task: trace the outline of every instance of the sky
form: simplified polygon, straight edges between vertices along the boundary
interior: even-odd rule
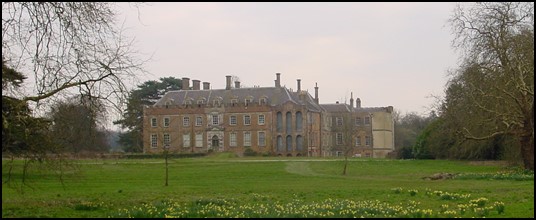
[[[395,2],[375,3],[348,2],[330,3],[302,3],[278,2],[266,3],[226,2],[170,2],[166,3],[147,3],[137,8],[128,3],[117,3],[118,22],[124,26],[126,35],[134,38],[136,47],[143,55],[152,58],[145,67],[149,74],[139,76],[141,82],[172,76],[179,78],[186,77],[210,83],[212,89],[225,89],[226,75],[236,75],[244,86],[272,87],[277,73],[281,73],[281,84],[296,91],[297,79],[301,79],[301,90],[307,90],[314,97],[314,85],[318,82],[320,103],[348,103],[352,92],[354,98],[360,98],[362,107],[379,107],[392,106],[402,114],[413,112],[426,115],[437,100],[432,96],[443,97],[445,85],[449,78],[447,72],[457,67],[458,56],[451,43],[454,36],[447,21],[451,17],[455,4],[451,2],[435,3],[399,3]]]

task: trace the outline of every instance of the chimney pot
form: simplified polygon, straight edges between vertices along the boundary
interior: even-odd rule
[[[353,107],[354,109],[354,102],[353,95],[353,91],[351,94],[350,105],[351,110]]]
[[[230,90],[231,88],[231,77],[233,76],[227,75],[226,78],[226,90]]]
[[[193,84],[193,90],[200,90],[200,80],[192,80]]]
[[[210,83],[208,82],[203,82],[203,90],[209,90],[210,88]]]
[[[301,79],[297,79],[297,92],[300,92],[301,90]]]
[[[182,81],[182,88],[180,89],[184,90],[188,90],[190,89],[189,82],[189,78],[185,77],[183,77],[181,81]]]
[[[235,81],[235,88],[240,88],[240,82],[239,81]]]
[[[318,93],[318,87],[316,82],[315,85],[315,100],[316,104],[319,104]]]
[[[280,73],[276,73],[276,76],[275,85],[277,88],[281,87],[280,80]]]

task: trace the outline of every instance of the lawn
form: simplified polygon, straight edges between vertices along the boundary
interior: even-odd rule
[[[518,171],[513,173],[511,168],[496,164],[475,165],[466,161],[428,160],[395,160],[354,158],[350,159],[347,175],[341,175],[344,161],[339,158],[250,157],[236,158],[222,154],[196,158],[170,159],[169,164],[169,185],[165,186],[165,165],[163,159],[111,159],[77,160],[77,170],[67,170],[62,183],[57,178],[46,175],[35,166],[28,181],[28,186],[21,187],[20,181],[2,185],[2,217],[209,217],[452,217],[534,217],[534,174],[522,175]],[[448,173],[459,174],[459,178],[435,180],[423,179],[437,173]],[[7,179],[5,165],[3,160],[3,180]],[[13,176],[19,176],[20,169],[15,169]]]

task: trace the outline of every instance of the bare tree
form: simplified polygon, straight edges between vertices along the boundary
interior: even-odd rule
[[[247,87],[247,85],[243,83],[239,77],[235,75],[231,75],[231,88],[236,88],[236,82],[239,82],[240,87],[243,88]]]
[[[76,94],[82,94],[105,100],[109,105],[117,107],[125,97],[127,90],[125,81],[135,78],[135,74],[143,72],[142,66],[144,62],[135,56],[139,53],[133,49],[133,41],[125,38],[121,30],[115,26],[115,19],[116,13],[113,9],[113,3],[103,2],[2,2],[2,55],[11,67],[21,72],[32,76],[34,87],[33,91],[26,94],[18,93],[14,91],[5,91],[24,101],[33,101],[38,108],[46,99],[57,98],[62,98]]]
[[[51,144],[49,135],[50,121],[43,118],[34,118],[35,113],[44,113],[51,103],[77,94],[94,99],[100,99],[105,105],[114,107],[119,110],[127,94],[128,80],[134,80],[136,74],[145,72],[142,67],[145,61],[137,57],[139,53],[133,49],[133,41],[124,37],[122,30],[115,25],[114,3],[104,2],[2,2],[2,101],[3,135],[2,153],[17,158],[24,158],[23,181],[28,169],[28,165],[36,161],[42,162],[51,155],[58,156],[60,152]],[[12,75],[14,79],[4,80],[5,75]],[[11,169],[14,163],[11,163],[7,169]],[[3,138],[5,133],[9,138]],[[47,160],[52,162],[61,160]]]
[[[334,149],[332,150],[338,151],[343,153],[344,159],[344,163],[342,175],[346,175],[347,171],[348,163],[349,163],[348,158],[352,156],[356,148],[354,139],[355,140],[357,136],[358,132],[352,112],[334,112],[331,116],[333,120],[332,132],[334,133]]]
[[[169,177],[168,172],[169,168],[168,170],[168,156],[169,152],[167,151],[169,151],[167,147],[166,146],[163,153],[165,157],[165,186],[168,186],[168,181]]]
[[[355,140],[357,136],[357,128],[355,125],[353,114],[350,112],[348,113],[344,113],[343,116],[343,127],[342,125],[343,133],[343,141],[344,151],[343,151],[345,158],[345,163],[342,175],[346,175],[347,171],[348,161],[348,157],[352,156],[355,150]]]
[[[462,121],[462,135],[468,139],[481,140],[493,138],[499,135],[511,135],[519,140],[525,169],[534,170],[534,10],[534,2],[498,2],[494,3],[476,3],[464,8],[460,6],[456,9],[450,22],[456,35],[454,42],[454,47],[464,52],[464,62],[450,84],[457,86],[460,90],[458,97],[449,97],[453,102],[463,99],[465,104],[458,106],[457,114],[466,116]],[[447,103],[447,111],[456,107]]]
[[[72,98],[55,104],[51,109],[49,115],[52,122],[52,130],[51,134],[56,145],[65,152],[70,152],[75,154],[84,153],[88,153],[107,152],[110,147],[106,140],[106,133],[103,125],[106,116],[102,105],[99,100],[91,99],[81,96]]]
[[[148,123],[148,129],[144,133],[144,137],[146,141],[144,141],[144,152],[152,154],[161,154],[164,159],[165,176],[164,177],[164,186],[169,186],[169,160],[183,149],[183,143],[179,142],[182,132],[177,132],[176,128],[183,125],[183,117],[176,116],[172,117],[166,114],[161,115],[154,115],[146,118],[144,123]]]

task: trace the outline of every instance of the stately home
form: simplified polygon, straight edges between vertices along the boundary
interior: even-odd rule
[[[189,78],[182,78],[182,90],[167,92],[155,105],[144,107],[143,127],[144,153],[160,153],[165,149],[174,152],[234,152],[242,155],[246,150],[256,152],[263,155],[298,156],[343,156],[347,154],[352,156],[382,158],[394,150],[393,106],[362,108],[360,99],[350,99],[350,104],[319,104],[318,89],[316,84],[314,98],[307,91],[301,90],[300,79],[298,79],[296,91],[280,85],[280,73],[277,73],[274,87],[257,87],[241,88],[238,80],[232,87],[231,76],[226,76],[226,89],[211,89],[209,82],[204,82],[201,90],[199,80],[192,80],[192,88]]]

